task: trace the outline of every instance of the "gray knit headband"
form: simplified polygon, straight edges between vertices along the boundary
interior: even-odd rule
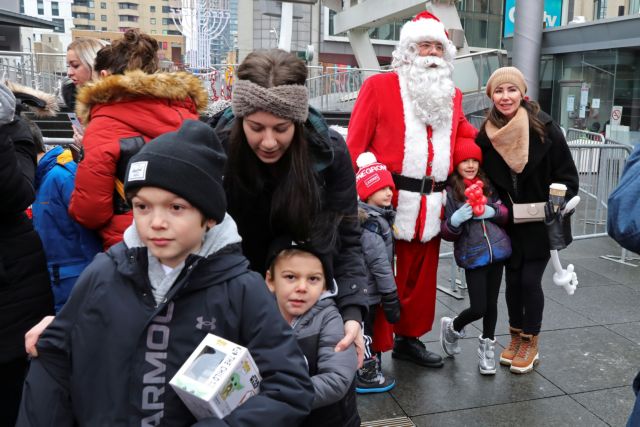
[[[243,117],[258,111],[263,111],[271,113],[277,116],[297,122],[303,123],[307,120],[308,114],[308,89],[302,85],[283,85],[267,88],[263,87],[248,80],[236,80],[233,85],[232,102],[232,108],[233,112],[236,117]]]

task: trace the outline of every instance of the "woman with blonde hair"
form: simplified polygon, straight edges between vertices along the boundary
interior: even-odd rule
[[[99,50],[108,45],[108,42],[99,39],[82,37],[76,39],[69,44],[67,48],[66,60],[67,64],[67,75],[70,81],[62,87],[62,97],[68,109],[75,110],[75,105],[76,89],[81,87],[86,83],[97,78],[94,68],[95,59]]]

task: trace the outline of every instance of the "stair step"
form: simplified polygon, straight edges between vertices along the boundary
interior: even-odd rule
[[[415,427],[415,425],[410,418],[406,417],[398,417],[396,418],[386,419],[363,422],[360,427]]]

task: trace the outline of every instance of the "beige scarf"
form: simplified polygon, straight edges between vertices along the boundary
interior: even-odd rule
[[[525,167],[528,161],[529,141],[529,121],[527,111],[521,106],[515,115],[506,125],[501,128],[497,128],[491,121],[486,121],[485,130],[494,148],[500,155],[510,168],[516,173],[521,173]]]

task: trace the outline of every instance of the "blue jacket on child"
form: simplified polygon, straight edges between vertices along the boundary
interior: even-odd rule
[[[495,209],[495,216],[487,220],[480,220],[470,219],[457,227],[452,226],[450,219],[454,212],[464,205],[465,201],[460,201],[455,198],[453,188],[448,185],[445,212],[446,220],[441,222],[441,234],[443,239],[454,242],[454,256],[458,266],[465,269],[472,269],[482,267],[492,263],[507,260],[511,255],[511,241],[502,227],[508,222],[508,209],[501,203],[494,190],[488,200],[488,205]]]
[[[41,238],[46,256],[50,278],[55,300],[55,309],[57,313],[67,299],[76,281],[80,274],[102,248],[99,238],[93,231],[86,229],[72,219],[68,213],[68,206],[74,186],[74,182],[77,165],[73,160],[70,152],[59,146],[47,152],[40,160],[37,167],[35,176],[36,198],[32,206],[34,226]]]

